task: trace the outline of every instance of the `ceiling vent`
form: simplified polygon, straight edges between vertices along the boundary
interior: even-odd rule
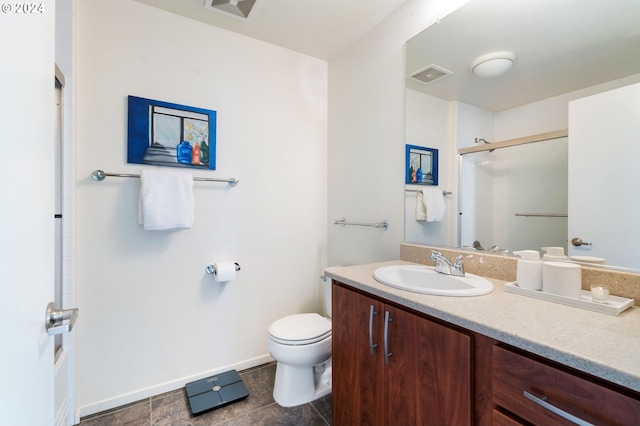
[[[255,10],[262,0],[205,0],[204,5],[205,9],[206,9],[232,16],[245,20],[249,18],[252,12],[255,14]]]
[[[431,64],[426,67],[419,70],[410,76],[415,79],[422,83],[427,84],[433,83],[434,81],[439,80],[448,76],[452,74],[452,72],[441,67]]]

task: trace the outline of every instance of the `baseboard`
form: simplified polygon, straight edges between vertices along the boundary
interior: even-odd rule
[[[181,378],[173,381],[167,382],[133,392],[120,395],[94,403],[79,407],[78,412],[80,418],[119,407],[184,387],[186,383],[198,380],[234,369],[240,371],[274,361],[270,355],[267,354],[262,356],[258,357],[215,369],[199,373],[199,374]]]

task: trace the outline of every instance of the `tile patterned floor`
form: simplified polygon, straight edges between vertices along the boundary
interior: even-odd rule
[[[191,415],[184,388],[101,413],[95,414],[81,419],[80,426],[110,426],[114,425],[143,426],[201,426],[218,425],[233,426],[256,425],[301,425],[326,426],[332,424],[332,403],[331,394],[323,398],[301,406],[289,408],[282,408],[274,402],[272,395],[276,367],[275,362],[239,372],[242,379],[249,391],[249,396],[244,400],[198,416]]]

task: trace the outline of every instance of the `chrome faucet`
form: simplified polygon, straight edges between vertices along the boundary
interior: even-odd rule
[[[435,271],[441,273],[448,275],[465,277],[463,258],[468,257],[472,257],[472,255],[458,255],[453,263],[443,256],[441,252],[437,251],[432,251],[430,255],[430,260],[435,261]]]

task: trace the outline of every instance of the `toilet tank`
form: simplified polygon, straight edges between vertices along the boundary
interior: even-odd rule
[[[332,280],[324,275],[322,277],[324,288],[324,305],[325,315],[330,318],[332,317],[332,284],[331,286]]]

